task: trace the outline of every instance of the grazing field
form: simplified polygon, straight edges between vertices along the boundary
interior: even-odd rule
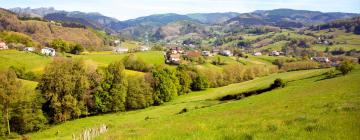
[[[95,116],[67,122],[59,125],[53,126],[49,129],[28,135],[33,139],[71,139],[71,134],[77,134],[86,128],[97,126],[103,123],[108,125],[109,131],[96,139],[199,139],[203,138],[212,139],[357,139],[360,134],[360,122],[358,119],[360,107],[360,89],[358,85],[360,81],[360,70],[358,66],[353,72],[346,76],[341,76],[331,79],[324,79],[323,73],[329,70],[326,69],[291,72],[276,74],[241,83],[218,88],[208,89],[204,91],[194,92],[176,99],[161,106],[152,107],[142,110],[133,111]],[[276,78],[282,78],[289,82],[285,88],[274,90],[260,95],[252,96],[242,100],[225,102],[221,102],[215,99],[224,95],[240,93],[241,92],[268,86]],[[185,107],[188,111],[182,114],[177,114]]]
[[[121,60],[121,59],[130,54],[118,54],[111,52],[95,52],[93,53],[88,53],[84,55],[73,55],[73,58],[79,58],[88,61],[90,61],[94,63],[98,66],[106,66],[112,62]],[[158,51],[149,51],[147,52],[142,52],[132,53],[134,54],[139,58],[140,58],[146,62],[146,63],[156,65],[164,64],[164,57],[162,52]]]
[[[17,51],[15,50],[1,50],[0,53],[0,69],[6,69],[10,67],[10,66],[25,67],[25,69],[30,70],[36,72],[42,72],[44,66],[51,62],[52,58],[51,57],[47,57],[31,53]]]
[[[14,50],[0,50],[0,70],[6,69],[12,66],[23,67],[27,70],[39,73],[41,73],[47,64],[48,64],[52,61],[52,57],[43,56],[41,55]],[[85,60],[85,62],[101,67],[105,67],[112,62],[120,60],[130,54],[115,54],[111,52],[96,52],[92,53],[87,53],[83,55],[70,55],[74,58]],[[164,58],[162,52],[156,51],[150,51],[148,52],[140,52],[134,53],[135,55],[143,60],[148,64],[159,65],[164,63]],[[141,72],[132,71],[130,70],[125,71],[131,75],[141,74]]]

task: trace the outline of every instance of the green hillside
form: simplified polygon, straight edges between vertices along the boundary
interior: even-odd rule
[[[213,89],[208,89],[204,91],[190,93],[189,95],[181,96],[174,100],[161,106],[152,107],[142,110],[91,117],[67,122],[66,123],[54,126],[49,129],[28,135],[33,139],[71,139],[71,135],[80,133],[83,130],[103,123],[109,125],[109,131],[96,139],[111,139],[115,138],[124,139],[197,139],[205,137],[209,139],[357,139],[359,136],[359,129],[360,121],[358,120],[360,103],[359,97],[360,90],[357,83],[360,83],[360,69],[358,66],[353,72],[346,76],[341,76],[331,79],[325,79],[321,74],[328,70],[316,70],[300,71],[276,74],[246,82]],[[268,86],[275,78],[281,78],[290,81],[286,87],[282,89],[277,89],[264,94],[249,97],[243,100],[224,102],[216,101],[217,97],[229,94],[234,94],[249,90]],[[189,111],[182,114],[177,114],[185,108]]]

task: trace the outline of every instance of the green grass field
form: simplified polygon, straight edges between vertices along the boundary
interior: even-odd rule
[[[43,56],[36,54],[13,50],[0,50],[0,71],[8,68],[11,66],[23,67],[27,70],[32,71],[37,73],[41,73],[46,66],[48,64],[52,61],[52,57]],[[112,52],[95,52],[93,53],[89,53],[82,55],[70,55],[74,58],[83,60],[90,65],[94,65],[98,67],[104,67],[112,62],[120,60],[130,54],[115,54]],[[136,56],[144,60],[147,64],[159,65],[164,63],[164,58],[162,52],[154,51],[150,51],[148,52],[140,52],[134,53]],[[141,72],[134,71],[126,70],[126,74],[131,75],[135,75],[144,74]]]
[[[31,53],[24,52],[13,50],[1,50],[0,53],[0,69],[6,69],[10,67],[10,66],[25,67],[26,70],[30,70],[36,72],[42,72],[44,66],[51,62],[52,58],[51,57],[47,57]]]
[[[30,134],[31,139],[71,139],[71,134],[78,134],[86,128],[90,128],[104,123],[109,126],[109,131],[96,139],[158,139],[227,139],[356,139],[360,137],[360,121],[358,118],[360,114],[360,89],[358,84],[360,81],[360,67],[358,67],[347,76],[341,76],[331,79],[325,79],[321,74],[328,70],[324,69],[291,72],[276,74],[241,83],[218,88],[208,89],[204,91],[194,92],[176,99],[161,106],[152,107],[142,110],[133,111],[90,117],[67,122],[36,133]],[[276,78],[282,78],[289,82],[285,88],[274,90],[260,95],[252,96],[242,100],[225,102],[216,101],[216,98],[230,94],[234,94],[249,90],[256,89],[268,86]],[[176,114],[186,107],[189,111],[183,114]],[[146,116],[151,119],[145,120]]]
[[[98,66],[106,66],[112,62],[121,60],[121,59],[130,54],[118,54],[111,52],[96,52],[92,53],[88,53],[84,55],[73,55],[73,58],[77,58],[85,60],[89,62],[89,63],[93,63]],[[159,51],[150,51],[146,52],[141,52],[133,53],[139,58],[140,58],[146,62],[146,63],[156,65],[164,64],[164,60],[163,53]]]

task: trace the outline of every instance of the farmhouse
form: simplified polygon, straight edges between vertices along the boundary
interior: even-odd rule
[[[232,54],[230,50],[224,50],[220,52],[221,55],[228,56],[232,56]]]
[[[280,54],[281,53],[277,51],[273,51],[268,55],[273,56],[279,56]]]
[[[41,48],[41,53],[45,55],[51,56],[55,56],[56,52],[55,53],[55,49],[46,47],[42,49]]]
[[[178,54],[169,53],[165,55],[166,63],[171,64],[180,64],[181,59],[181,55],[177,53]]]
[[[331,61],[327,58],[329,57],[312,57],[311,60],[319,62],[326,63],[330,62]]]
[[[130,50],[128,48],[120,47],[116,47],[114,50],[114,52],[119,53],[126,53]]]
[[[254,52],[253,55],[256,56],[261,56],[263,54],[260,52]]]
[[[172,47],[170,50],[171,53],[174,54],[178,54],[176,53],[182,54],[183,52],[183,50],[179,47]]]
[[[22,50],[26,52],[31,52],[35,51],[35,48],[33,47],[26,47]]]
[[[151,49],[149,47],[145,46],[140,46],[139,51],[149,51]]]
[[[8,47],[5,42],[0,41],[0,50],[4,50],[9,48]]]

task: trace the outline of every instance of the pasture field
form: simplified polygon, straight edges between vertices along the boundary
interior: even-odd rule
[[[360,89],[357,83],[360,83],[360,67],[356,67],[356,69],[347,76],[341,76],[331,79],[324,79],[323,73],[329,69],[322,69],[281,73],[272,75],[241,83],[218,88],[214,88],[198,92],[193,92],[187,95],[177,97],[176,99],[161,106],[156,106],[141,110],[118,113],[108,114],[80,119],[53,126],[49,129],[28,135],[33,139],[71,139],[71,134],[77,134],[86,128],[90,128],[104,123],[109,126],[109,131],[96,139],[200,139],[204,138],[211,139],[358,139],[360,132],[358,116],[360,115]],[[275,78],[282,78],[289,82],[285,88],[278,89],[259,95],[252,96],[244,99],[235,101],[221,102],[215,99],[225,95],[240,93],[244,91],[266,87],[270,85]],[[189,111],[182,114],[177,114],[185,108]]]
[[[30,70],[36,72],[42,72],[45,65],[49,64],[51,62],[52,58],[50,57],[43,56],[32,53],[23,52],[14,50],[1,50],[0,53],[0,69],[6,69],[10,67],[10,66],[25,67],[26,70]]]
[[[121,60],[123,58],[126,56],[132,54],[130,53],[122,54],[118,54],[111,52],[94,52],[92,53],[87,53],[83,55],[72,55],[73,58],[77,58],[92,62],[96,64],[98,66],[106,66],[112,62]],[[164,57],[162,52],[160,51],[150,51],[146,52],[143,52],[131,53],[134,54],[139,58],[140,58],[146,62],[146,63],[156,65],[164,64]]]
[[[30,53],[14,50],[0,50],[0,71],[9,68],[10,66],[23,67],[28,71],[32,71],[38,73],[42,73],[43,69],[51,62],[53,58],[32,53]],[[72,58],[84,60],[86,63],[94,65],[98,67],[104,67],[112,62],[121,60],[121,59],[130,54],[115,54],[111,52],[95,52],[91,53],[86,53],[83,55],[70,55]],[[156,51],[151,51],[147,52],[141,52],[133,53],[138,57],[145,61],[146,63],[155,65],[159,65],[164,63],[164,58],[162,52]],[[132,71],[128,70],[125,72],[131,75],[141,74],[141,72]]]

